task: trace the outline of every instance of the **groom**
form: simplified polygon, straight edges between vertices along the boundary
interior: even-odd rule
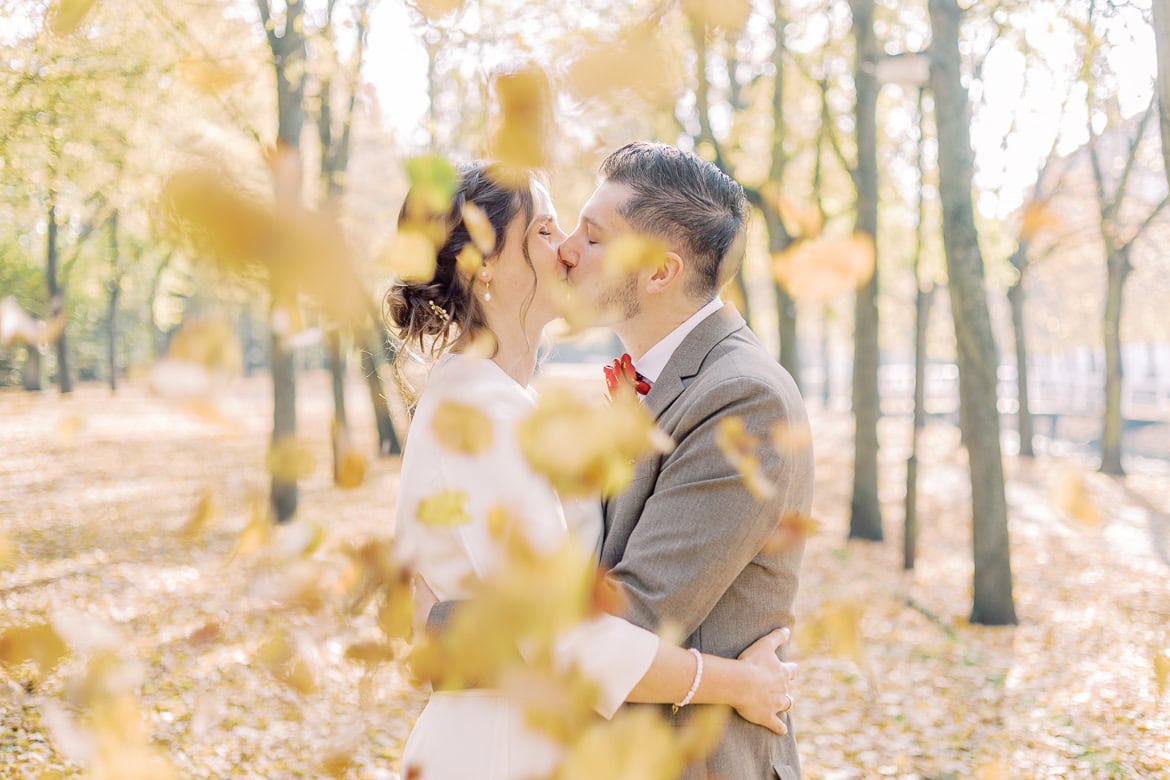
[[[569,283],[621,312],[615,330],[650,387],[643,403],[677,445],[671,453],[638,461],[632,485],[606,503],[602,562],[628,598],[627,620],[653,631],[665,624],[681,627],[684,646],[733,659],[757,638],[775,628],[790,625],[803,543],[771,544],[779,519],[809,512],[813,485],[812,449],[782,432],[806,430],[805,408],[793,379],[759,343],[742,318],[718,299],[718,292],[739,268],[744,248],[747,205],[742,187],[711,163],[671,146],[634,142],[612,153],[601,165],[601,183],[581,211],[579,225],[559,249]],[[719,745],[702,766],[692,767],[687,779],[800,778],[799,764],[790,716],[782,715],[789,732],[781,737],[734,714]],[[633,232],[659,239],[669,247],[663,266],[616,281],[602,276],[602,256],[616,237]],[[761,476],[774,488],[756,497],[718,445],[720,424],[735,418],[742,420],[745,431],[765,442],[759,452]],[[687,722],[696,710],[693,704],[672,716],[678,724]],[[780,425],[781,437],[768,436]]]

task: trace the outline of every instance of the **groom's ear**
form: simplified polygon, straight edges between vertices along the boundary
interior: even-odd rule
[[[684,267],[683,259],[675,252],[667,251],[664,256],[662,263],[648,278],[645,284],[645,291],[649,294],[657,294],[665,291],[675,284],[681,283]]]

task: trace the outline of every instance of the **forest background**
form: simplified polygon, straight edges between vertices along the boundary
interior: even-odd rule
[[[662,140],[702,154],[743,184],[754,210],[743,273],[723,292],[798,381],[810,407],[819,481],[812,518],[778,519],[777,542],[807,544],[794,653],[802,665],[798,731],[807,777],[1170,777],[1170,542],[1170,342],[1166,140],[1170,138],[1170,22],[1157,2],[913,2],[763,0],[636,2],[146,0],[0,0],[0,593],[6,606],[0,622],[0,766],[7,776],[390,776],[424,694],[407,683],[404,573],[390,563],[398,456],[409,429],[398,343],[381,318],[381,298],[393,278],[426,273],[427,247],[396,227],[407,189],[448,194],[452,162],[489,155],[546,169],[566,229],[593,188],[599,160],[629,139]],[[663,724],[617,722],[594,731],[566,704],[567,776],[673,777]],[[609,340],[567,309],[542,381],[598,391]],[[617,435],[603,426],[580,444],[598,466]],[[752,433],[725,443],[732,459],[761,445]],[[566,616],[588,608],[568,582]]]

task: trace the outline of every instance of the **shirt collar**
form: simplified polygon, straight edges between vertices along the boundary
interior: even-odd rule
[[[651,383],[657,381],[663,370],[678,347],[689,334],[706,318],[722,308],[724,302],[717,296],[705,305],[648,350],[637,362],[636,369]]]

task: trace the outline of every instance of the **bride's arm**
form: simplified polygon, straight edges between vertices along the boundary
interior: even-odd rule
[[[785,724],[779,715],[792,707],[792,699],[788,692],[788,684],[795,676],[796,665],[779,661],[775,650],[790,637],[787,629],[778,629],[766,635],[751,646],[736,661],[703,653],[701,677],[695,654],[682,648],[660,641],[658,651],[649,668],[627,697],[627,701],[653,703],[678,703],[683,701],[694,684],[699,683],[689,703],[723,704],[732,706],[745,719],[766,727],[779,735],[787,732]]]

